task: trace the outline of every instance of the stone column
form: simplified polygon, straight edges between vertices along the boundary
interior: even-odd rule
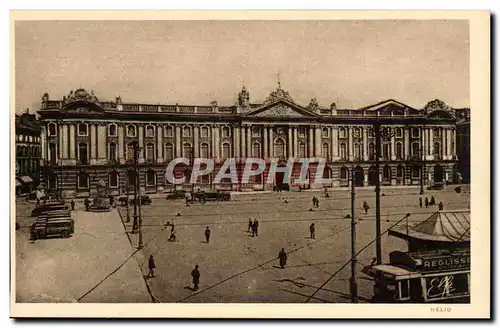
[[[364,160],[368,160],[368,129],[367,127],[363,127],[362,129],[363,143],[363,148],[362,153],[363,151],[362,158]]]
[[[408,127],[405,127],[404,130],[404,154],[406,160],[410,154],[410,132]]]
[[[157,142],[157,161],[158,163],[162,163],[164,162],[163,155],[163,149],[164,151],[163,142],[163,132],[164,130],[162,126],[157,126],[156,132]]]
[[[220,128],[217,124],[215,127],[215,135],[214,133],[215,139],[215,146],[214,150],[215,150],[214,156],[218,159],[221,158],[220,147]]]
[[[273,126],[272,126],[270,127],[269,128],[269,157],[274,157],[274,139],[273,130]]]
[[[215,128],[216,127],[212,126],[210,128],[210,139],[211,143],[210,147],[212,156],[212,158],[214,158],[216,157],[215,150]]]
[[[288,158],[293,157],[294,157],[293,152],[293,133],[291,128],[289,128],[288,131],[288,139],[287,146],[288,151],[287,156]]]
[[[368,170],[365,170],[364,173],[364,186],[368,186]]]
[[[177,158],[178,158],[182,157],[181,138],[182,138],[181,131],[181,127],[178,125],[176,125],[175,128],[175,153]]]
[[[338,129],[337,127],[333,127],[332,130],[332,160],[335,161],[339,159],[338,148]]]
[[[90,148],[90,164],[96,164],[97,152],[96,153],[97,147],[97,139],[96,141],[97,135],[96,126],[93,124],[91,124],[90,127],[90,141],[91,139]]]
[[[264,126],[263,131],[263,158],[265,159],[269,157],[268,150],[268,130],[267,126]]]
[[[240,131],[239,127],[234,127],[233,132],[233,141],[234,157],[238,160],[240,157]]]
[[[349,160],[352,160],[353,158],[353,147],[354,149],[353,140],[353,129],[350,125],[348,128],[348,156]]]
[[[194,158],[199,158],[199,127],[198,125],[194,125],[193,128],[194,142],[193,146],[194,150],[193,156],[194,154]]]
[[[441,141],[441,155],[443,159],[446,159],[445,147],[446,139],[446,129],[443,128],[442,130]]]
[[[447,158],[450,159],[452,158],[452,152],[453,154],[452,147],[452,131],[451,129],[447,129]]]
[[[396,160],[395,145],[395,130],[393,129],[391,129],[391,160]]]
[[[97,135],[98,147],[97,152],[98,150],[98,156],[97,156],[100,162],[103,163],[106,161],[107,157],[107,139],[106,126],[102,124],[101,124],[97,126]]]
[[[125,131],[125,127],[120,125],[117,130],[118,138],[118,155],[119,163],[121,164],[125,163],[125,158],[124,153],[125,147],[124,143]]]
[[[452,136],[451,136],[453,143],[452,152],[452,156],[457,156],[456,151],[457,140],[456,139],[456,131],[457,130],[453,129],[450,131],[452,132]]]
[[[241,129],[240,138],[241,142],[241,156],[242,158],[246,158],[247,156],[246,135],[246,126],[242,126]]]
[[[293,127],[292,129],[293,135],[293,157],[295,158],[299,157],[298,140],[298,134],[297,127]]]
[[[41,126],[40,132],[41,150],[41,160],[40,165],[44,165],[43,160],[49,159],[46,153],[48,147],[47,146],[46,132],[46,128],[45,126]],[[72,125],[73,127],[74,130],[74,125]]]
[[[308,153],[309,157],[314,157],[314,138],[313,127],[309,127],[309,134]]]
[[[144,127],[141,125],[139,125],[138,128],[138,136],[139,146],[142,150],[139,151],[139,156],[138,160],[139,164],[144,163]]]
[[[247,157],[252,157],[252,151],[253,147],[252,142],[252,133],[251,126],[247,126],[246,131],[246,135],[247,141],[246,146],[247,144]]]
[[[69,127],[69,156],[72,161],[76,160],[76,133],[75,124],[71,123]],[[43,147],[43,142],[42,145]]]
[[[320,126],[316,126],[315,129],[315,155],[316,157],[320,157],[321,156],[322,146],[322,141],[321,130]]]
[[[434,142],[433,137],[434,139],[433,130],[434,129],[429,129],[429,138],[430,156],[431,156],[430,159],[433,159],[434,157]]]

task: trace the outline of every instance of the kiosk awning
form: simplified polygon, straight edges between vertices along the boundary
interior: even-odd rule
[[[18,187],[22,185],[17,179],[15,182],[15,186]]]
[[[31,178],[32,177],[27,176],[22,176],[18,178],[22,183],[31,183],[35,181]]]

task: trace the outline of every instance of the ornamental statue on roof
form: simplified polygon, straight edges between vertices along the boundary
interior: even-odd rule
[[[249,102],[250,97],[249,93],[246,88],[245,85],[243,85],[242,90],[239,92],[238,97],[238,105],[243,108],[245,108],[249,107],[250,103]]]
[[[308,104],[308,109],[311,111],[316,111],[319,107],[318,103],[316,98],[312,98],[310,101],[309,106]]]
[[[281,84],[279,80],[278,81],[278,86],[276,90],[271,92],[269,96],[266,98],[265,103],[269,103],[280,100],[286,100],[290,102],[293,102],[293,100],[289,93],[281,88]]]
[[[95,95],[93,90],[92,89],[90,93],[85,90],[86,89],[80,88],[75,91],[71,90],[69,94],[63,101],[65,105],[70,103],[82,101],[95,103],[98,104],[99,102],[98,98]]]
[[[444,102],[438,99],[433,99],[435,100],[430,101],[425,105],[424,110],[425,114],[428,114],[432,112],[437,110],[441,110],[449,112],[453,111],[451,110],[453,109]]]

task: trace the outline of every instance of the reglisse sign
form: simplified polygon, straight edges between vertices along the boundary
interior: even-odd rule
[[[433,271],[442,271],[457,270],[470,269],[470,254],[461,254],[459,255],[451,255],[440,257],[426,258],[422,258],[421,261],[422,263],[420,268],[422,272]]]

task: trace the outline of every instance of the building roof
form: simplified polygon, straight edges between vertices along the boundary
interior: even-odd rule
[[[410,238],[429,241],[448,242],[466,242],[470,241],[470,210],[456,210],[454,211],[439,211],[433,214],[427,219],[422,222],[408,228],[404,226],[389,230],[389,234],[398,237],[405,239]]]

